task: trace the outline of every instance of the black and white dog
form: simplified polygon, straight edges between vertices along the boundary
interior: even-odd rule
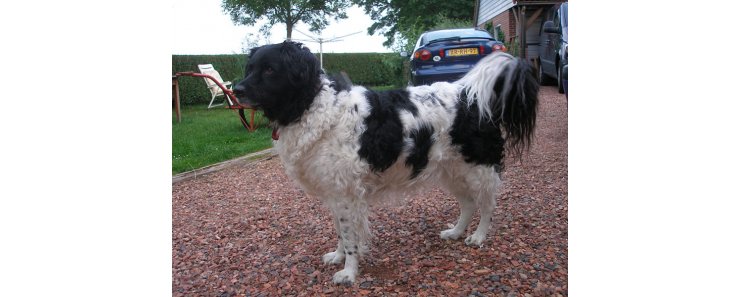
[[[456,196],[460,207],[460,216],[454,228],[440,232],[441,239],[455,240],[462,236],[476,209],[480,210],[480,221],[476,230],[464,240],[466,244],[480,246],[486,238],[501,181],[499,177],[506,148],[517,154],[530,145],[535,125],[538,89],[532,69],[527,63],[508,54],[497,52],[485,57],[461,79],[453,83],[439,82],[431,85],[379,92],[330,80],[320,68],[317,58],[299,43],[286,42],[254,48],[250,52],[244,79],[235,86],[234,91],[239,100],[260,109],[276,126],[280,138],[273,143],[288,174],[309,195],[317,197],[331,209],[338,238],[337,249],[322,256],[325,263],[344,264],[344,269],[333,275],[334,283],[354,282],[357,276],[359,257],[365,250],[370,233],[368,223],[369,206],[384,200],[397,199],[432,185],[440,185]]]

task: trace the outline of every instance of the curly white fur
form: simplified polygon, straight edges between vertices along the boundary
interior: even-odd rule
[[[471,220],[475,210],[480,209],[481,219],[476,230],[464,240],[466,244],[480,246],[485,240],[491,221],[497,189],[501,183],[499,175],[492,166],[477,165],[465,162],[460,150],[451,143],[449,132],[453,124],[460,92],[467,89],[468,98],[477,98],[468,102],[477,104],[484,117],[491,118],[490,102],[493,98],[493,84],[497,75],[505,75],[506,64],[514,59],[505,54],[491,54],[459,81],[454,83],[439,82],[429,86],[407,87],[411,101],[419,111],[417,116],[402,110],[403,135],[408,142],[409,132],[426,124],[433,128],[433,144],[428,154],[429,162],[423,171],[415,178],[409,178],[411,169],[403,163],[409,153],[404,151],[395,163],[381,173],[373,172],[369,164],[357,154],[361,144],[359,138],[366,128],[363,121],[372,112],[365,94],[365,88],[356,86],[349,91],[338,92],[330,88],[328,79],[324,79],[322,88],[307,112],[295,123],[280,128],[280,138],[274,145],[289,175],[310,195],[320,198],[332,211],[339,239],[337,249],[324,255],[322,260],[328,264],[339,264],[344,262],[344,269],[334,274],[334,283],[355,282],[358,272],[359,258],[370,235],[368,220],[369,206],[384,201],[399,201],[409,194],[432,185],[441,185],[457,197],[461,209],[459,218],[454,228],[440,232],[441,239],[459,239]],[[428,101],[431,93],[444,104],[436,104]]]

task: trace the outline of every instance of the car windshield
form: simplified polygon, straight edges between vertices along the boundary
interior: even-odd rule
[[[485,31],[468,29],[463,29],[461,30],[443,30],[430,32],[426,33],[422,39],[421,45],[425,45],[432,41],[443,39],[458,38],[479,38],[492,39],[491,35]]]

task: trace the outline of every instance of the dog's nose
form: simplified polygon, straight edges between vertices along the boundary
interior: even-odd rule
[[[246,93],[246,88],[241,84],[237,84],[234,88],[233,90],[235,95],[239,98],[242,98],[246,96],[245,91]]]

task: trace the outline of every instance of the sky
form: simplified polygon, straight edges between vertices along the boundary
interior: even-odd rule
[[[175,0],[172,8],[173,18],[175,22],[172,50],[172,54],[233,54],[242,52],[242,44],[248,33],[252,33],[256,36],[260,36],[258,31],[263,22],[258,22],[253,26],[246,26],[234,25],[229,16],[224,13],[221,8],[221,0]],[[367,34],[367,29],[373,22],[367,14],[360,8],[353,5],[347,12],[348,18],[337,21],[332,20],[329,26],[320,34],[309,31],[306,24],[299,22],[294,28],[304,33],[329,39],[359,32],[361,33],[341,38],[341,41],[323,43],[323,53],[376,52],[392,52],[382,45],[385,38],[378,34],[371,36]],[[275,43],[283,41],[286,37],[285,24],[277,24],[272,27],[269,43]],[[302,42],[314,52],[319,53],[319,44],[315,42]],[[297,39],[311,39],[294,30],[292,38]],[[260,37],[259,46],[268,43]]]

